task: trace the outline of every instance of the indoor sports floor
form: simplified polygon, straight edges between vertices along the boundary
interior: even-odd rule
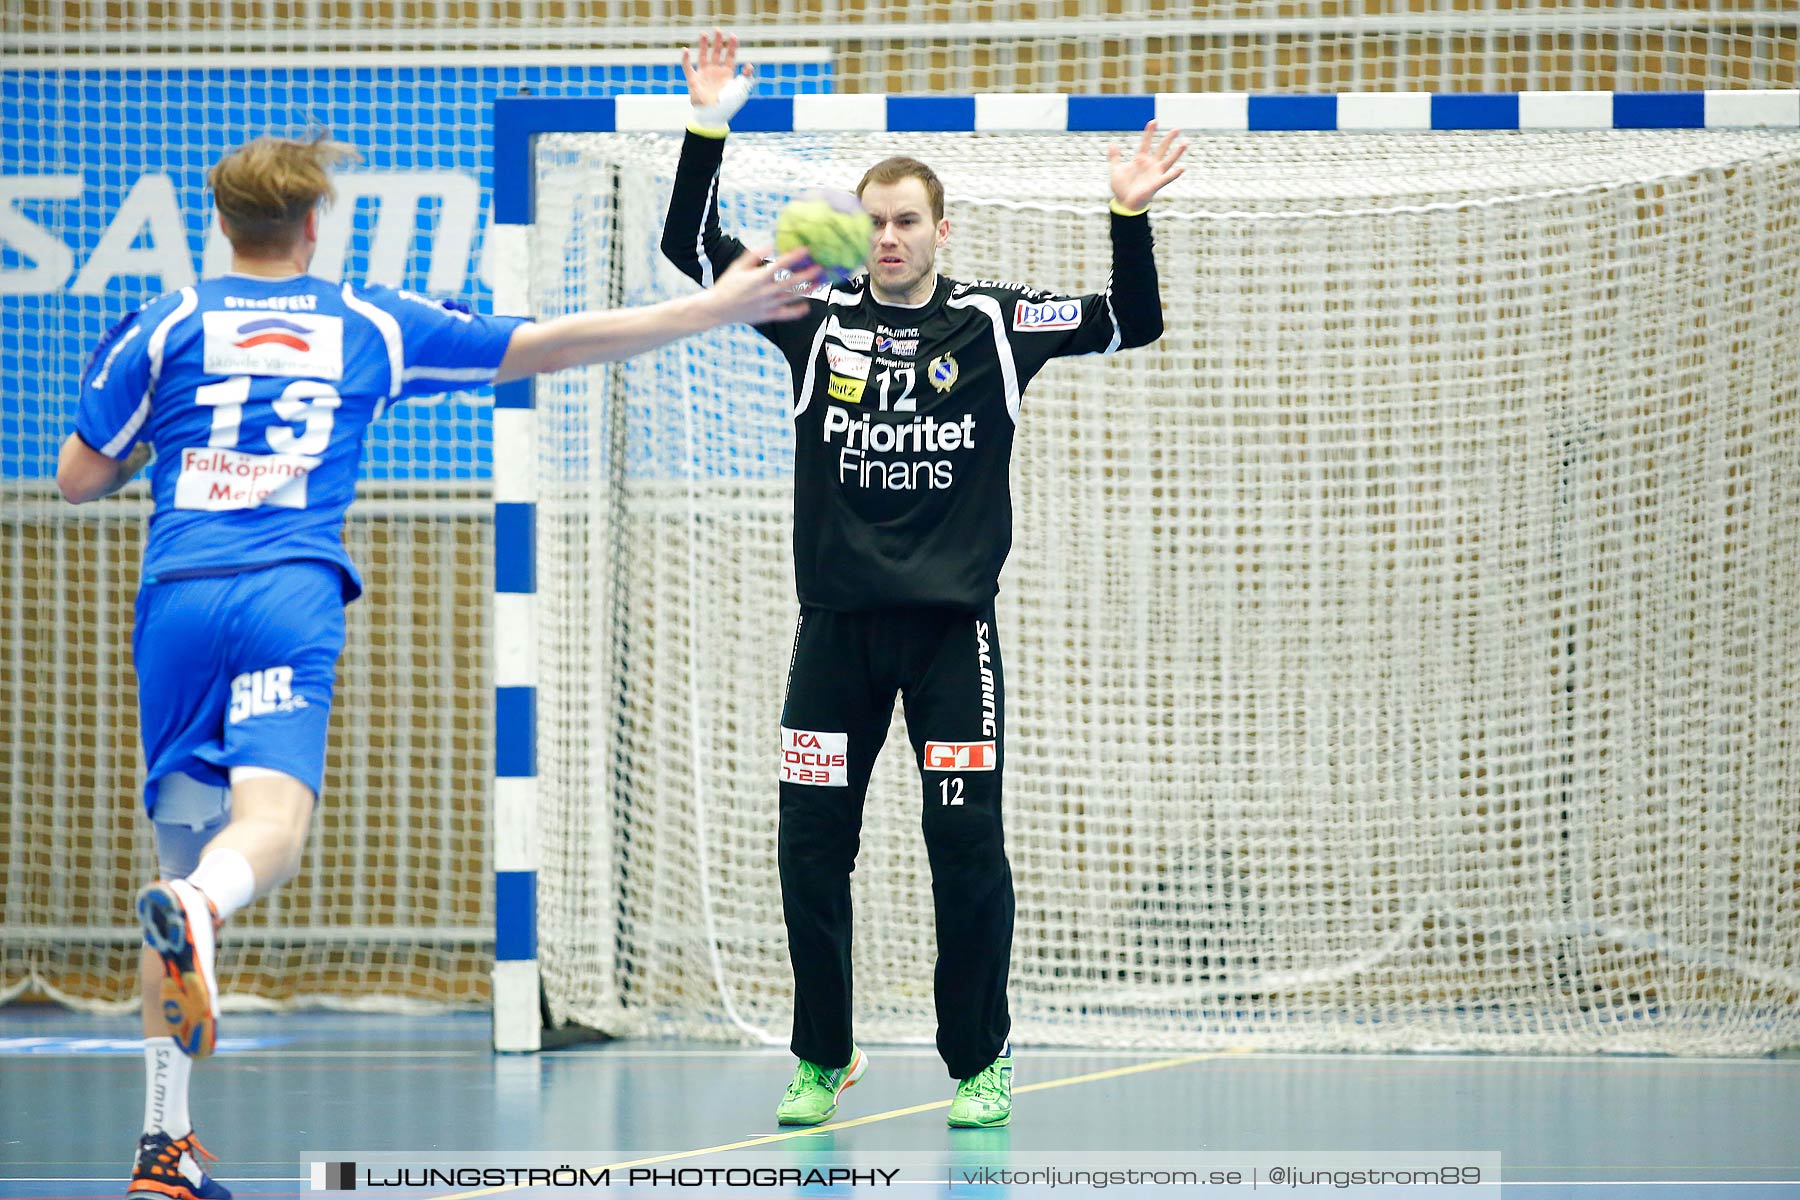
[[[669,1042],[610,1042],[518,1057],[492,1054],[487,1016],[226,1015],[218,1057],[195,1070],[191,1110],[202,1141],[222,1158],[213,1173],[241,1197],[313,1195],[309,1160],[359,1161],[360,1190],[395,1196],[581,1195],[1041,1196],[1081,1194],[1230,1197],[1279,1190],[1298,1196],[1448,1195],[1605,1200],[1621,1196],[1753,1198],[1800,1197],[1800,1057],[1729,1059],[1134,1053],[1017,1047],[1014,1122],[1006,1130],[948,1131],[943,1118],[952,1087],[930,1047],[869,1045],[870,1073],[844,1096],[836,1120],[817,1130],[780,1130],[771,1115],[792,1066],[786,1050]],[[121,1195],[144,1105],[135,1018],[85,1016],[43,1006],[0,1007],[0,1197],[72,1200]],[[1277,1189],[1259,1174],[1260,1185],[1165,1187],[980,1183],[982,1168],[1138,1171],[1284,1162],[1326,1171],[1383,1161],[1357,1155],[1413,1151],[1454,1163],[1459,1152],[1499,1153],[1504,1188]],[[371,1186],[408,1177],[369,1163],[374,1155],[434,1165],[612,1168],[610,1189]],[[880,1185],[805,1183],[761,1189],[731,1185],[752,1166],[893,1171]],[[630,1164],[686,1175],[630,1182]]]

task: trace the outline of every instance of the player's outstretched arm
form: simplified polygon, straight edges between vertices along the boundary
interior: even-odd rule
[[[683,50],[682,65],[694,111],[681,150],[661,241],[662,253],[687,276],[706,287],[744,252],[742,243],[721,230],[718,211],[717,184],[730,119],[746,100],[754,81],[754,68],[736,63],[737,40],[715,29],[711,35],[702,35],[691,50]]]
[[[766,263],[761,261],[770,249],[747,252],[706,291],[649,306],[571,314],[541,323],[521,325],[512,335],[494,381],[501,384],[539,373],[602,362],[618,361],[719,325],[741,323],[761,325],[798,318],[809,311],[801,292],[816,285],[821,274],[816,266],[800,267],[807,260],[803,248]]]
[[[77,434],[70,433],[60,449],[56,478],[59,489],[69,503],[78,504],[102,498],[120,490],[153,456],[150,442],[140,442],[123,461],[112,458],[92,448]]]

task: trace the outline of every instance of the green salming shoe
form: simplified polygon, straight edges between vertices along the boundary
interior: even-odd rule
[[[976,1075],[961,1081],[947,1114],[948,1126],[961,1128],[993,1128],[1007,1125],[1010,1120],[1012,1104],[1012,1058],[1009,1042],[995,1061]]]
[[[857,1081],[866,1070],[867,1060],[860,1050],[853,1046],[851,1060],[847,1066],[829,1070],[801,1059],[777,1111],[778,1124],[807,1126],[820,1124],[830,1119],[836,1111],[838,1095]]]

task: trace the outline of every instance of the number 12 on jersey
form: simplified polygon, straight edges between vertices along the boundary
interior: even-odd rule
[[[915,367],[884,367],[879,373],[879,404],[882,411],[890,411],[890,387],[898,389],[898,394],[893,397],[891,409],[897,412],[916,412],[917,405],[913,390],[916,374]]]

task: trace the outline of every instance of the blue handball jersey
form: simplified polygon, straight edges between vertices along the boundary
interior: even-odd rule
[[[334,284],[308,275],[274,279],[228,274],[156,299],[107,333],[84,373],[74,430],[92,449],[119,460],[146,438],[157,451],[150,475],[155,505],[142,571],[145,582],[227,573],[284,561],[324,560],[343,571],[345,600],[359,596],[362,584],[342,544],[342,520],[353,496],[366,429],[395,402],[491,383],[519,319],[475,316],[404,291]]]

